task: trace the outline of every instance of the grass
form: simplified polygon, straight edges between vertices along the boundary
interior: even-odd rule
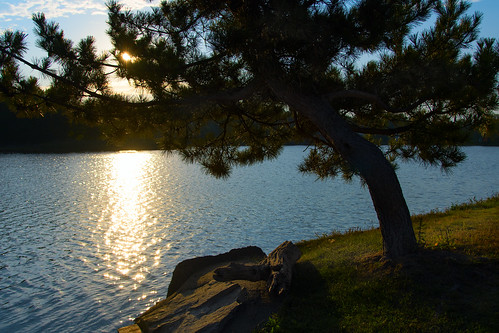
[[[421,247],[418,253],[396,261],[387,260],[382,255],[382,242],[379,230],[353,231],[343,234],[332,234],[298,244],[303,254],[297,264],[291,292],[280,312],[271,317],[261,332],[492,332],[499,332],[499,194],[489,199],[454,206],[446,211],[413,216],[413,226]]]

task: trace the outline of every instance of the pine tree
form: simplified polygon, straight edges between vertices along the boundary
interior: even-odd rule
[[[103,124],[116,133],[150,128],[162,134],[162,147],[168,151],[178,151],[186,161],[199,163],[218,178],[228,176],[232,167],[275,158],[289,141],[310,142],[314,147],[299,168],[304,172],[312,172],[322,178],[359,176],[369,189],[378,216],[386,255],[396,257],[413,252],[417,246],[408,209],[392,163],[398,158],[413,159],[444,168],[452,167],[466,156],[457,148],[466,138],[468,129],[485,128],[498,104],[499,45],[492,39],[477,39],[481,14],[468,15],[469,2],[456,0],[232,0],[228,1],[172,0],[145,12],[129,12],[116,2],[109,2],[109,30],[114,49],[106,54],[97,54],[92,36],[75,44],[66,38],[57,24],[47,21],[42,13],[34,16],[39,46],[47,52],[47,57],[37,62],[25,60],[25,34],[18,32],[5,32],[0,42],[0,86],[2,97],[19,110],[29,113],[46,112],[52,108],[65,108],[76,117]],[[125,78],[146,92],[141,99],[115,93],[109,86],[109,72]],[[52,80],[50,87],[42,90],[37,79],[22,77],[20,65],[30,66]],[[422,29],[421,23],[434,20],[430,28]]]

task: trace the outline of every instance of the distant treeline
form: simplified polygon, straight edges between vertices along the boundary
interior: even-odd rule
[[[14,152],[29,153],[55,153],[101,151],[112,151],[124,149],[159,149],[153,139],[137,136],[130,136],[119,142],[110,142],[105,140],[99,128],[83,124],[71,122],[67,117],[60,113],[48,113],[44,117],[26,118],[20,118],[10,111],[5,104],[0,103],[0,153]],[[478,131],[471,134],[468,145],[482,145],[499,146],[499,115],[495,120],[493,131],[486,136],[482,136]]]
[[[48,113],[41,117],[34,117],[30,118],[22,117],[18,117],[15,113],[11,112],[5,104],[0,103],[0,153],[18,152],[25,153],[57,153],[99,151],[112,151],[124,149],[135,149],[139,150],[148,149],[158,149],[154,140],[141,137],[128,137],[122,141],[118,142],[110,142],[104,138],[99,128],[83,124],[70,121],[66,116],[61,113]]]
[[[471,134],[468,145],[472,145],[493,146],[499,146],[499,114],[496,115],[490,130],[486,135],[482,135],[476,131]]]

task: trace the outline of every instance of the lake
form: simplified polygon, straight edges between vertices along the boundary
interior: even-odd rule
[[[299,241],[327,233],[355,228],[367,229],[377,226],[376,216],[367,190],[356,181],[345,183],[341,180],[318,181],[314,175],[301,175],[296,168],[305,154],[305,146],[286,147],[278,159],[253,166],[235,169],[228,180],[219,180],[208,176],[196,165],[184,164],[177,156],[155,151],[106,153],[22,155],[18,154],[0,155],[0,332],[114,332],[165,296],[174,267],[179,261],[196,256],[216,254],[238,247],[256,245],[268,253],[284,240]],[[499,147],[464,147],[469,158],[446,175],[437,168],[426,168],[416,163],[402,163],[397,172],[412,214],[444,209],[453,204],[489,197],[499,191]]]

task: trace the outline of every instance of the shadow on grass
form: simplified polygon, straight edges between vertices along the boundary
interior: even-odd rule
[[[389,330],[408,331],[465,332],[499,332],[499,262],[494,259],[480,258],[443,250],[431,250],[425,249],[414,255],[406,257],[396,262],[380,260],[375,258],[368,259],[360,263],[358,269],[360,273],[359,279],[372,282],[365,284],[365,294],[369,294],[370,285],[385,287],[383,296],[376,297],[371,294],[366,300],[363,306],[375,308],[384,302],[380,309],[391,319],[383,325],[375,328],[389,328]],[[367,301],[369,298],[376,301]]]
[[[279,314],[279,319],[273,332],[324,332],[339,331],[337,307],[329,296],[328,286],[314,265],[308,261],[303,262],[298,262],[295,267],[292,288]]]
[[[499,332],[499,261],[490,259],[473,257],[453,252],[438,250],[423,250],[416,254],[397,261],[387,260],[378,255],[346,261],[323,263],[316,267],[312,261],[297,262],[291,291],[279,314],[270,319],[264,332]]]

